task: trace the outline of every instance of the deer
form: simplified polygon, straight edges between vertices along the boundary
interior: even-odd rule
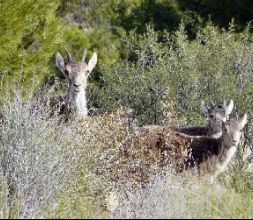
[[[230,120],[226,122],[222,121],[222,134],[219,138],[203,136],[192,136],[176,132],[170,136],[170,140],[172,145],[178,144],[178,139],[185,144],[178,147],[184,149],[176,149],[181,155],[177,157],[180,158],[178,162],[179,167],[179,171],[185,170],[196,166],[199,172],[201,165],[205,162],[211,162],[211,169],[215,170],[214,174],[211,179],[212,183],[216,177],[220,174],[225,171],[234,155],[236,154],[241,137],[242,131],[247,122],[247,114],[245,113],[241,120]]]
[[[96,65],[97,61],[97,55],[95,51],[87,64],[85,61],[87,52],[88,51],[84,50],[81,61],[75,62],[70,54],[66,51],[67,55],[67,59],[65,61],[61,55],[58,51],[55,56],[55,62],[56,66],[60,71],[64,75],[68,82],[67,94],[60,100],[61,105],[61,113],[65,113],[67,112],[73,113],[76,117],[85,118],[88,116],[87,100],[86,95],[86,88],[89,75]],[[55,103],[57,102],[52,102]]]
[[[245,113],[241,119],[237,120],[222,121],[222,133],[219,138],[204,136],[192,136],[177,132],[173,130],[167,133],[149,133],[149,135],[142,134],[141,139],[141,144],[145,145],[144,149],[150,149],[157,154],[163,154],[166,150],[166,154],[162,155],[162,160],[164,160],[164,155],[170,158],[174,158],[177,166],[177,172],[182,172],[196,166],[199,172],[202,165],[211,161],[211,184],[213,184],[216,178],[227,169],[229,164],[237,152],[243,129],[247,122],[247,114]],[[107,196],[107,205],[110,211],[115,210],[118,206],[119,200],[116,194],[113,192]],[[127,148],[132,148],[134,144],[132,140],[127,140],[122,146],[122,151],[125,151],[125,155],[127,156]],[[149,151],[149,157],[151,154]],[[148,164],[148,160],[146,164]]]
[[[246,114],[239,120],[230,120],[222,121],[221,126],[221,137],[201,136],[193,136],[178,132],[172,129],[168,131],[154,132],[145,132],[137,134],[133,139],[127,139],[120,145],[121,153],[127,158],[133,149],[138,149],[142,151],[143,157],[147,160],[147,164],[154,161],[162,167],[169,165],[174,164],[177,172],[181,173],[192,168],[197,168],[198,174],[200,177],[202,169],[206,166],[211,173],[214,173],[212,180],[213,180],[220,174],[225,171],[232,158],[233,158],[237,150],[241,138],[242,130],[247,122],[247,114]]]

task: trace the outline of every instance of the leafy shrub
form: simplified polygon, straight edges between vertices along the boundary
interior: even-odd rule
[[[59,5],[59,0],[49,1],[37,1],[35,5],[33,1],[28,0],[12,1],[1,1],[0,30],[1,34],[0,39],[1,46],[0,51],[0,70],[2,87],[1,88],[2,91],[8,91],[18,80],[27,90],[28,95],[30,87],[37,88],[42,84],[45,78],[46,78],[54,72],[51,63],[51,58],[57,48],[62,42],[60,37],[62,28],[62,22],[58,19],[56,19],[56,10]]]
[[[134,109],[133,117],[137,120],[137,124],[140,125],[151,123],[152,124],[166,124],[166,115],[162,114],[172,110],[172,104],[170,98],[169,80],[167,73],[166,65],[164,61],[166,58],[164,55],[163,45],[158,42],[158,37],[152,29],[149,29],[149,31],[146,35],[136,39],[137,36],[133,33],[125,43],[126,49],[126,59],[121,61],[110,68],[105,66],[100,70],[101,75],[98,83],[93,83],[90,87],[90,98],[92,105],[97,107],[100,112],[106,112],[122,106]]]
[[[231,99],[235,101],[238,112],[243,113],[247,110],[251,111],[252,102],[250,85],[252,84],[252,48],[251,35],[247,30],[240,34],[236,34],[232,23],[229,31],[220,30],[211,24],[202,31],[198,33],[197,39],[193,41],[189,41],[183,25],[180,28],[174,35],[164,34],[164,42],[160,41],[158,36],[149,26],[146,34],[140,36],[132,33],[125,42],[125,58],[120,61],[111,67],[104,67],[99,69],[100,77],[98,82],[94,81],[90,83],[89,96],[92,106],[98,107],[102,112],[107,111],[112,107],[121,105],[133,108],[140,124],[153,123],[159,124],[163,123],[164,116],[161,113],[166,111],[160,103],[167,102],[170,98],[178,114],[179,123],[203,123],[200,105],[201,99],[208,103],[211,99],[221,103],[222,98]]]

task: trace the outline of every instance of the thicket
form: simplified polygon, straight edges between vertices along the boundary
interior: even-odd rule
[[[118,210],[110,217],[151,217],[158,213],[162,213],[161,217],[202,217],[245,217],[252,216],[252,210],[246,205],[252,202],[252,175],[245,171],[252,157],[253,57],[253,43],[251,23],[252,13],[252,1],[229,1],[147,0],[108,0],[53,0],[49,1],[11,0],[1,0],[0,5],[0,42],[1,108],[7,119],[0,127],[0,218],[9,217],[65,217],[74,218],[105,217],[109,216],[106,200],[111,191],[118,190],[123,199]],[[137,144],[127,159],[121,157],[120,148],[123,141],[132,136],[132,128],[148,124],[157,124],[173,126],[182,126],[206,123],[200,104],[203,99],[207,103],[212,100],[220,103],[223,97],[234,100],[236,106],[231,116],[233,118],[246,112],[249,116],[242,144],[235,160],[230,167],[229,174],[221,177],[221,184],[211,190],[209,184],[197,182],[187,175],[182,177],[158,168],[156,163],[150,164],[143,155],[143,149]],[[57,117],[47,120],[47,111],[37,111],[31,115],[32,100],[22,95],[30,95],[34,90],[38,97],[41,89],[47,95],[55,95],[63,92],[66,88],[64,77],[54,68],[54,56],[57,51],[63,53],[66,48],[79,59],[84,48],[88,49],[88,57],[95,50],[98,54],[98,65],[90,76],[87,89],[90,118],[80,124],[71,122],[60,124]],[[117,109],[132,109],[126,125],[125,116],[118,114]],[[140,176],[147,178],[151,184],[138,189]],[[14,182],[16,191],[10,200],[8,181]],[[242,159],[244,148],[248,150],[248,161]],[[172,198],[178,196],[175,202],[164,196],[167,192]],[[137,178],[133,186],[125,180]],[[159,179],[162,170],[164,175],[169,180]],[[20,88],[21,94],[17,95],[16,88]],[[208,198],[204,195],[208,189]],[[124,181],[118,181],[121,177]]]
[[[252,92],[251,88],[252,82],[252,36],[248,29],[239,34],[235,32],[232,22],[228,31],[222,30],[211,24],[197,34],[196,40],[192,41],[188,39],[183,23],[175,34],[164,34],[164,42],[160,42],[157,34],[152,28],[148,27],[147,33],[143,35],[138,35],[131,33],[125,43],[128,52],[125,58],[109,68],[105,66],[99,70],[102,74],[98,86],[94,83],[90,82],[90,101],[91,105],[96,106],[102,111],[108,111],[113,107],[125,106],[133,108],[136,116],[140,124],[146,124],[151,123],[156,124],[163,123],[164,117],[162,113],[166,111],[164,103],[172,102],[178,115],[178,119],[183,120],[180,123],[187,119],[187,123],[195,123],[202,118],[200,104],[202,99],[207,103],[211,100],[221,102],[222,98],[233,99],[236,104],[236,111],[241,114],[247,111],[251,114],[252,104]]]
[[[137,0],[125,1],[112,0],[108,1],[96,0],[92,1],[88,0],[79,0],[27,1],[8,1],[4,0],[0,2],[1,17],[0,22],[0,41],[1,45],[0,52],[0,71],[2,82],[1,90],[7,90],[15,83],[21,83],[26,94],[31,87],[37,89],[42,86],[45,82],[51,85],[62,81],[63,77],[55,70],[54,63],[54,55],[59,49],[62,53],[64,49],[68,49],[77,56],[80,56],[83,48],[99,53],[99,66],[105,65],[108,67],[119,62],[119,58],[125,58],[127,51],[123,39],[128,38],[132,31],[138,33],[145,34],[147,30],[146,26],[151,25],[158,36],[159,42],[163,42],[164,31],[175,32],[183,21],[190,40],[195,39],[198,31],[203,30],[211,19],[215,26],[228,29],[230,20],[234,17],[236,26],[236,32],[243,30],[251,20],[252,16],[252,2],[247,0],[234,2],[201,0],[203,1],[172,0],[158,0],[154,1],[148,0]],[[97,81],[102,72],[98,71],[93,74],[92,81]]]

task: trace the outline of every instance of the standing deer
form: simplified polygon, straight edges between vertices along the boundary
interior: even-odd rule
[[[233,120],[232,121],[222,122],[222,134],[219,138],[200,136],[191,136],[184,134],[180,133],[176,133],[170,137],[171,143],[173,145],[177,144],[179,139],[184,142],[184,146],[179,146],[185,148],[184,150],[180,149],[179,152],[185,152],[181,156],[179,164],[181,170],[187,169],[195,166],[199,169],[202,163],[206,162],[211,159],[212,165],[215,170],[214,174],[213,179],[215,178],[226,169],[229,163],[235,154],[237,150],[241,136],[242,130],[247,122],[247,114],[244,114],[243,118],[237,121]],[[219,161],[222,164],[217,165]]]
[[[86,91],[85,91],[87,84],[88,77],[90,73],[96,65],[97,61],[97,54],[94,52],[91,58],[88,63],[85,62],[86,54],[86,50],[84,50],[83,55],[81,61],[77,62],[73,61],[72,56],[66,51],[67,55],[67,59],[65,61],[59,52],[55,56],[56,67],[63,73],[66,78],[68,82],[68,86],[67,93],[66,97],[64,97],[65,103],[64,112],[71,112],[78,116],[85,118],[88,114],[86,95]]]
[[[241,120],[234,120],[223,122],[221,126],[222,132],[221,136],[219,138],[215,137],[201,136],[192,136],[174,131],[176,130],[171,129],[167,131],[151,132],[142,132],[138,134],[132,139],[128,139],[122,144],[121,149],[122,154],[127,158],[133,149],[137,149],[141,150],[144,158],[148,164],[154,161],[162,166],[175,162],[176,168],[179,173],[190,168],[196,167],[199,173],[201,169],[207,166],[208,171],[215,171],[213,179],[216,177],[226,169],[229,163],[235,154],[237,150],[243,128],[247,122],[247,115],[245,114]]]

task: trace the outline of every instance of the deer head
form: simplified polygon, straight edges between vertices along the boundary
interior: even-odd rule
[[[68,58],[64,60],[60,53],[58,52],[55,57],[56,67],[63,73],[66,78],[68,82],[67,98],[68,98],[69,105],[71,110],[75,110],[75,112],[79,115],[86,116],[88,113],[86,105],[86,98],[85,89],[87,85],[87,83],[88,77],[90,73],[94,68],[97,62],[97,54],[94,52],[91,58],[88,63],[85,62],[86,54],[86,50],[84,50],[83,55],[81,61],[75,62],[70,54],[66,51],[67,57]]]
[[[243,114],[245,115],[239,120],[235,120],[224,122],[222,122],[222,128],[223,142],[226,147],[237,147],[239,143],[241,137],[242,131],[247,122],[247,114]]]
[[[232,101],[231,99],[228,105],[225,99],[223,99],[223,103],[222,105],[218,105],[213,102],[208,106],[207,107],[203,107],[204,105],[202,101],[202,108],[207,116],[208,122],[208,127],[210,128],[210,132],[213,134],[216,134],[221,135],[222,127],[222,122],[226,122],[226,120],[230,118],[229,117],[233,109],[234,105],[233,99]]]

